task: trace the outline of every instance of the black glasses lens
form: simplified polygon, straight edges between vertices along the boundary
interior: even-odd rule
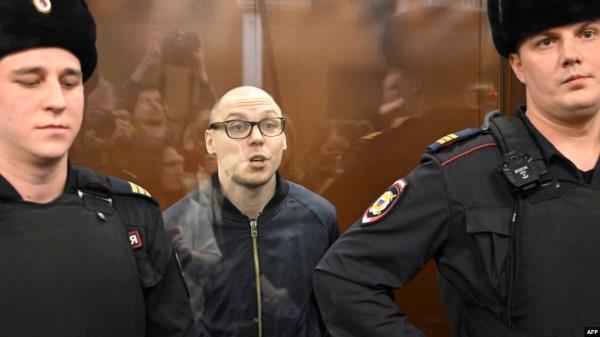
[[[251,127],[251,123],[247,121],[239,120],[233,120],[235,121],[231,121],[227,122],[226,127],[227,134],[232,138],[243,138],[249,135]]]
[[[259,125],[261,131],[264,135],[271,136],[276,136],[282,133],[283,131],[283,120],[279,118],[269,118],[261,121]]]

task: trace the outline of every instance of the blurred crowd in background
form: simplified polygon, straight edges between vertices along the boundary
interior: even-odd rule
[[[485,112],[498,107],[499,64],[487,31],[483,1],[370,0],[292,1],[191,0],[176,3],[124,1],[105,2],[90,0],[90,7],[98,19],[100,66],[88,90],[84,125],[71,155],[71,161],[139,184],[152,193],[164,209],[205,182],[216,169],[215,158],[207,154],[203,140],[211,109],[218,97],[235,86],[249,84],[261,86],[282,103],[283,114],[288,118],[286,133],[289,144],[281,171],[285,177],[327,197],[337,206],[342,227],[349,225],[381,190],[415,165],[428,144],[447,133],[461,128],[477,126]],[[248,16],[258,20],[251,33],[259,34],[257,63],[263,75],[259,83],[244,83],[244,44],[249,26],[244,23]]]

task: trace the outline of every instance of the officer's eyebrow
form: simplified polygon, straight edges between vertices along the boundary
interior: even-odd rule
[[[594,19],[590,20],[584,21],[576,24],[577,31],[582,31],[589,28],[592,26],[600,24],[600,19]],[[553,30],[556,28],[551,28],[549,29],[532,35],[531,38],[533,39],[537,37],[546,37],[555,38],[560,36],[560,34]]]
[[[11,72],[16,75],[36,74],[40,74],[45,72],[43,68],[41,67],[25,67],[17,69]]]
[[[35,66],[37,67],[25,67],[14,70],[12,73],[16,75],[38,74],[42,74],[46,73],[46,71],[43,67],[39,67]],[[70,67],[66,68],[62,71],[61,76],[77,76],[81,77],[82,75],[82,71],[75,68],[71,68]]]
[[[594,20],[590,20],[582,23],[581,27],[580,25],[580,30],[584,30],[594,26],[596,26],[600,25],[600,19],[596,19]]]
[[[64,69],[61,75],[62,76],[73,76],[82,77],[82,71],[75,68],[68,68]]]

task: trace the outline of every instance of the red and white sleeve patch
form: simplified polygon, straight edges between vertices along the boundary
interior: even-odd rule
[[[128,236],[131,247],[133,250],[137,250],[143,247],[143,243],[141,235],[139,231],[138,230],[128,231]]]
[[[385,216],[394,205],[400,197],[405,190],[408,184],[404,177],[395,182],[372,204],[365,212],[362,218],[362,224],[368,224],[373,223]]]

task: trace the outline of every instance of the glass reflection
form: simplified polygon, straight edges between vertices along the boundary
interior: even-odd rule
[[[209,112],[217,97],[247,80],[245,73],[260,73],[251,79],[274,95],[288,118],[285,132],[289,143],[280,172],[285,177],[325,196],[336,206],[342,229],[348,227],[387,186],[415,166],[427,145],[449,132],[479,125],[486,112],[499,106],[499,60],[494,51],[484,14],[485,1],[449,0],[258,0],[114,1],[87,0],[98,22],[99,67],[97,85],[88,95],[84,125],[71,156],[72,161],[134,182],[145,187],[159,200],[163,210],[198,186],[202,208],[215,197],[207,194],[205,187],[216,168],[215,158],[206,152],[203,136],[208,124]],[[436,295],[428,295],[434,286],[434,276],[430,272],[428,289],[416,289],[412,295],[399,294],[400,301],[410,301],[415,323],[433,336],[444,336],[448,333],[440,322],[445,315],[431,303],[437,303]],[[202,256],[206,262],[202,270],[208,270],[222,255],[212,232],[206,228],[179,228],[170,232],[177,240],[193,235],[204,237],[189,250]],[[203,286],[205,279],[196,280],[194,302],[204,302]],[[250,25],[246,15],[261,19]],[[220,211],[216,211],[206,223],[211,223]],[[275,285],[272,293],[282,292]]]

